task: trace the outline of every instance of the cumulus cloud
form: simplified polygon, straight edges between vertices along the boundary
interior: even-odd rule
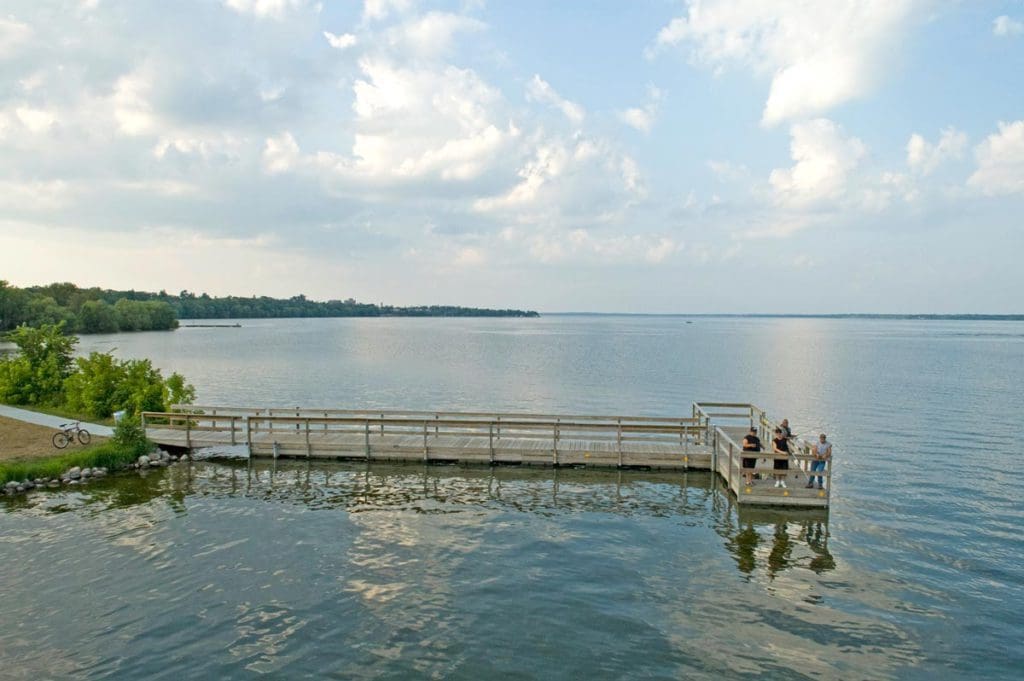
[[[843,195],[848,175],[855,169],[866,152],[864,144],[857,137],[845,137],[840,127],[828,119],[818,119],[794,124],[790,128],[791,140],[791,156],[795,164],[789,168],[772,170],[769,180],[778,202],[791,205],[805,205],[828,199],[837,199]]]
[[[379,21],[386,18],[393,13],[404,13],[413,7],[413,0],[365,0],[364,4],[363,15],[365,20]]]
[[[388,61],[366,58],[360,61],[362,77],[354,83],[354,108],[356,129],[351,160],[343,162],[357,172],[379,177],[399,178],[432,175],[448,180],[465,180],[477,177],[497,159],[497,151],[519,132],[499,114],[503,98],[499,91],[486,83],[472,70],[448,66],[439,69],[396,65]]]
[[[561,97],[548,82],[541,78],[539,74],[535,74],[531,80],[527,83],[526,94],[528,100],[543,103],[553,107],[562,112],[567,119],[574,124],[578,125],[582,123],[585,117],[585,110],[577,104]]]
[[[641,107],[632,107],[620,112],[619,116],[622,121],[631,127],[646,134],[650,132],[657,117],[659,105],[663,95],[661,91],[652,85],[648,87],[648,101]]]
[[[762,124],[771,126],[787,120],[820,114],[839,104],[865,95],[886,72],[884,54],[897,42],[905,27],[916,0],[836,0],[820,3],[803,0],[689,0],[686,15],[674,19],[659,31],[655,44],[657,48],[679,45],[688,45],[692,61],[718,71],[733,65],[752,68],[771,80],[770,92],[762,114]]]
[[[430,12],[425,15],[418,17],[388,31],[389,40],[392,46],[407,50],[416,56],[427,57],[435,57],[451,51],[454,40],[459,33],[470,33],[484,30],[487,26],[481,21],[465,16],[442,12]]]
[[[279,20],[285,17],[288,12],[302,7],[306,5],[306,0],[223,0],[225,6],[241,14],[249,14],[261,19],[266,18]]]
[[[332,48],[340,50],[344,50],[354,46],[357,44],[358,40],[354,34],[348,33],[338,35],[324,30],[323,34]]]
[[[990,135],[974,149],[978,167],[968,180],[968,185],[979,190],[986,195],[1002,195],[1024,193],[1024,119],[1009,123],[999,122],[997,132]]]
[[[941,132],[938,142],[934,144],[930,143],[919,134],[915,133],[911,136],[906,146],[908,165],[913,169],[925,175],[929,174],[947,159],[957,159],[962,157],[967,144],[967,135],[949,126]]]
[[[33,35],[31,27],[27,24],[16,20],[12,17],[5,18],[0,16],[0,58],[7,58],[17,53],[21,47],[29,43]]]
[[[1005,15],[996,18],[993,22],[993,32],[996,36],[1005,37],[1018,36],[1024,34],[1024,21],[1018,20]]]

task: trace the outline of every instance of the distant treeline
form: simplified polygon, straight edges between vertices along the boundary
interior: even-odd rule
[[[198,295],[184,290],[177,295],[170,295],[162,291],[158,294],[131,292],[116,292],[120,295],[134,295],[140,299],[164,301],[170,304],[181,319],[207,319],[360,317],[400,316],[405,317],[538,317],[538,312],[510,309],[492,309],[438,305],[407,307],[361,303],[351,298],[345,300],[313,301],[300,294],[284,300],[264,296],[240,297],[236,296],[212,297],[204,293]]]
[[[66,331],[83,334],[123,331],[172,329],[178,327],[178,319],[233,319],[256,318],[412,316],[417,317],[537,317],[537,312],[507,309],[502,310],[449,306],[401,307],[361,303],[352,299],[317,302],[300,295],[285,299],[265,297],[213,297],[184,290],[175,296],[166,292],[121,291],[95,288],[82,289],[71,283],[60,283],[19,289],[0,279],[0,332],[10,331],[23,323],[34,327],[64,321]]]
[[[177,328],[178,319],[173,307],[166,302],[154,299],[140,299],[94,288],[80,289],[71,283],[56,283],[42,287],[17,288],[0,279],[0,333],[8,332],[22,325],[38,328],[48,324],[63,324],[64,333],[109,333],[123,331],[167,330]]]

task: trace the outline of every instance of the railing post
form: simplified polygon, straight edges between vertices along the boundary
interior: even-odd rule
[[[427,422],[425,419],[423,422],[423,459],[424,463],[427,463],[429,459],[428,450],[428,427]]]
[[[731,441],[729,442],[729,446],[728,483],[731,490],[733,487],[733,471],[734,449]]]
[[[307,417],[305,420],[305,441],[307,453],[307,459],[311,457],[310,429],[310,422]]]
[[[380,434],[383,438],[384,432],[384,425],[383,421],[384,419],[384,415],[383,413],[379,415],[381,420],[380,425]]]
[[[190,417],[186,415],[185,419],[186,423],[186,445],[191,451],[191,439],[190,435],[191,427],[191,421]]]
[[[370,426],[369,419],[364,420],[365,432],[365,450],[366,460],[370,461],[371,456],[370,449]]]
[[[710,443],[712,448],[712,469],[716,475],[720,475],[720,471],[718,469],[718,456],[717,437],[716,433],[715,436]],[[705,443],[709,442],[706,438]]]
[[[236,442],[235,425],[237,418],[236,416],[230,416],[231,440],[231,444],[235,446]]]
[[[246,441],[248,449],[248,454],[251,459],[252,455],[252,429],[250,423],[250,416],[245,416],[244,420],[246,432]]]

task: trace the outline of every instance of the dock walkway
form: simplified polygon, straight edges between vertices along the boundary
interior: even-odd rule
[[[142,421],[148,438],[160,445],[191,449],[214,446],[243,445],[251,457],[286,457],[499,465],[524,465],[717,471],[741,504],[828,507],[831,485],[831,463],[824,473],[826,484],[823,490],[805,488],[809,457],[807,443],[798,442],[790,458],[786,489],[775,488],[771,469],[774,455],[762,452],[758,459],[759,479],[747,487],[740,470],[740,440],[751,425],[757,427],[765,443],[773,426],[762,410],[751,404],[697,402],[685,418],[658,417],[309,409],[255,409],[194,405],[175,405],[170,412],[144,412]]]

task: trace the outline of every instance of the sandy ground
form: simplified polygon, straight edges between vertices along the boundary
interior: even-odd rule
[[[79,444],[70,444],[65,450],[59,450],[52,446],[51,439],[56,429],[15,420],[0,416],[0,461],[19,460],[52,456],[66,452],[71,452],[83,447]],[[105,442],[108,438],[93,435],[91,443]]]

